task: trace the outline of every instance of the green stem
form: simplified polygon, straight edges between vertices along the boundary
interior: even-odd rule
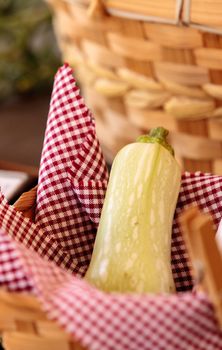
[[[169,132],[169,131],[162,127],[159,127],[151,129],[150,133],[146,135],[142,135],[137,138],[137,142],[144,143],[158,143],[164,147],[174,156],[174,151],[172,147],[167,141],[167,136]]]

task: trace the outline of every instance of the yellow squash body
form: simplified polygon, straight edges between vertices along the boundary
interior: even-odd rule
[[[150,293],[167,293],[175,291],[171,268],[171,245],[172,223],[180,186],[181,173],[180,168],[175,159],[166,148],[157,143],[133,143],[124,147],[118,154],[114,160],[97,234],[91,261],[89,268],[86,274],[86,279],[100,289],[107,291]]]

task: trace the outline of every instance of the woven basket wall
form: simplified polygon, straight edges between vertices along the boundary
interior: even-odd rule
[[[27,293],[10,293],[0,288],[0,337],[5,350],[84,350],[85,348],[75,341],[54,322],[49,320],[43,311],[38,299]],[[30,218],[34,218],[35,206],[37,191],[36,187],[31,190],[22,194],[22,195],[14,205],[15,209],[23,213],[24,216]]]
[[[175,148],[176,154],[185,170],[194,171],[199,170],[222,174],[222,18],[222,2],[214,0],[194,0],[190,1],[174,0],[103,0],[84,1],[68,0],[48,0],[54,15],[54,27],[63,58],[71,64],[81,84],[86,101],[96,116],[98,136],[101,142],[107,160],[111,161],[119,149],[128,142],[134,141],[137,136],[156,126],[163,126],[171,130],[171,141]]]

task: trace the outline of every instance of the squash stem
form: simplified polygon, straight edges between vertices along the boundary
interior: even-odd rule
[[[150,133],[146,135],[142,135],[137,138],[137,142],[144,143],[158,143],[164,147],[174,156],[174,150],[170,144],[168,143],[167,138],[169,131],[162,127],[157,127],[152,129],[151,129]]]

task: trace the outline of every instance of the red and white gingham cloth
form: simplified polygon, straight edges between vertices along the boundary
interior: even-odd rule
[[[5,286],[8,290],[17,292],[22,291],[33,292],[33,286],[31,281],[26,275],[22,260],[20,251],[14,242],[8,235],[3,233],[3,231],[0,231],[0,286]]]
[[[83,275],[90,260],[97,227],[107,185],[108,172],[95,131],[95,123],[90,111],[85,105],[77,87],[70,67],[66,63],[58,71],[55,77],[43,147],[40,168],[37,198],[36,215],[35,225],[8,206],[4,198],[0,194],[0,227],[21,242],[32,248],[40,254],[55,262],[60,266],[78,274]]]
[[[85,268],[88,264],[91,256],[99,215],[107,184],[108,172],[95,131],[95,124],[91,113],[84,103],[73,76],[71,68],[66,64],[58,70],[55,77],[48,118],[40,166],[36,212],[36,221],[48,236],[53,237],[63,252],[71,258],[75,264],[74,271],[81,274],[85,272]]]
[[[177,289],[185,292],[172,295],[128,295],[113,293],[108,294],[100,291],[89,285],[86,281],[68,273],[51,262],[40,258],[36,253],[20,244],[13,242],[1,231],[0,236],[0,241],[5,243],[3,259],[0,254],[0,266],[1,284],[14,291],[23,289],[34,292],[40,300],[49,318],[54,320],[64,328],[75,339],[91,350],[101,349],[106,350],[116,349],[120,350],[124,349],[131,350],[139,349],[144,350],[160,350],[164,349],[173,350],[217,350],[222,349],[222,332],[219,330],[212,305],[205,294],[186,291],[191,285],[191,281],[185,248],[178,223],[178,215],[188,205],[195,202],[203,211],[210,212],[216,226],[221,218],[222,206],[222,177],[199,173],[193,174],[187,173],[183,175],[181,188],[173,225],[172,263]],[[18,278],[17,272],[22,265],[22,269]],[[13,265],[11,263],[13,255]]]
[[[222,349],[222,335],[217,326],[212,306],[206,295],[191,292],[192,284],[187,256],[178,221],[178,216],[183,208],[194,202],[203,210],[211,213],[216,226],[220,222],[222,210],[222,177],[199,173],[183,175],[181,189],[174,220],[172,242],[172,268],[177,290],[184,293],[169,295],[123,295],[114,293],[108,294],[101,292],[70,272],[82,275],[87,268],[98,223],[107,183],[107,172],[94,128],[94,122],[89,111],[84,104],[75,85],[71,69],[65,64],[56,75],[46,132],[40,170],[36,224],[32,222],[9,206],[1,194],[0,199],[0,277],[0,285],[14,291],[28,291],[34,293],[41,301],[48,316],[56,321],[76,339],[91,350],[98,349],[109,350],[113,349],[148,350]]]
[[[17,211],[11,206],[7,202],[4,196],[0,192],[0,228],[14,239],[19,242],[23,243],[27,247],[37,252],[41,256],[53,261],[58,265],[71,271],[75,271],[76,267],[76,263],[69,255],[64,253],[60,245],[56,242],[54,238],[50,236],[42,230],[38,224],[32,223],[30,219],[24,217],[22,213]]]

